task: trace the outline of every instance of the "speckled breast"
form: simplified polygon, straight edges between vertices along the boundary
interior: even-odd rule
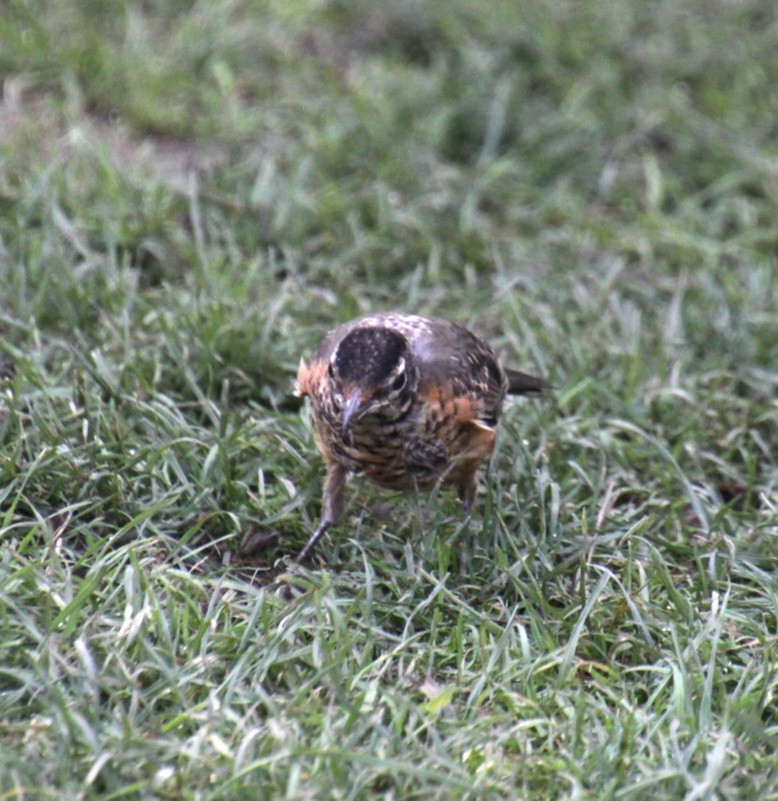
[[[386,422],[370,416],[353,423],[345,434],[335,431],[327,416],[319,416],[314,409],[315,426],[319,447],[328,457],[344,465],[353,473],[362,475],[380,486],[399,489],[429,488],[445,474],[446,463],[433,465],[409,464],[406,458],[408,443],[418,436],[417,420],[412,416],[400,421]]]

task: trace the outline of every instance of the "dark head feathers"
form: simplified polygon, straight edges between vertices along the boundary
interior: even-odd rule
[[[334,369],[340,380],[347,383],[377,385],[386,380],[397,366],[401,358],[409,359],[409,351],[406,339],[396,331],[383,327],[360,327],[352,330],[343,338],[337,347],[334,357]]]

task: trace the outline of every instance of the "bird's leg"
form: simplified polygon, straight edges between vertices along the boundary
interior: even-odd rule
[[[476,469],[475,468],[466,479],[458,485],[458,494],[464,505],[464,514],[467,519],[471,516],[473,506],[477,491],[478,483],[476,476]]]
[[[472,472],[458,485],[458,494],[463,503],[464,508],[465,524],[470,535],[459,538],[460,569],[463,575],[467,573],[477,541],[477,535],[471,523],[471,517],[478,486],[478,482],[476,476],[477,470],[475,466]]]
[[[346,467],[334,462],[330,462],[327,467],[327,473],[323,489],[322,516],[318,526],[304,547],[297,556],[297,561],[301,563],[309,558],[316,544],[329,528],[338,524],[343,519],[344,509],[345,484],[347,473]]]

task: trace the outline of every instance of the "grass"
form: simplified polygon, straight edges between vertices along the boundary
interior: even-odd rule
[[[0,23],[0,586],[0,799],[579,799],[625,801],[778,800],[778,177],[777,12],[766,0],[706,3],[509,2],[345,3],[11,2]],[[365,311],[387,307],[452,317],[488,336],[509,364],[549,376],[555,397],[508,406],[496,457],[469,526],[447,493],[399,499],[352,481],[347,522],[323,539],[316,562],[304,569],[289,562],[317,522],[322,474],[306,411],[291,394],[293,373],[327,328]],[[268,534],[274,544],[259,558],[242,553],[244,538]]]

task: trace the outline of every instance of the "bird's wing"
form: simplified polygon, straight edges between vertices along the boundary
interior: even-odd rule
[[[444,320],[432,320],[429,325],[419,327],[415,333],[409,337],[420,375],[419,394],[424,395],[439,391],[448,398],[448,402],[455,405],[459,419],[484,427],[494,427],[499,418],[503,401],[508,388],[507,379],[491,347],[462,326]]]

